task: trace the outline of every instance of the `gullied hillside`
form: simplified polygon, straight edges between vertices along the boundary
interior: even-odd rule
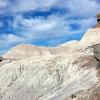
[[[7,58],[7,59],[0,62],[0,100],[100,100],[100,92],[99,94],[100,89],[99,76],[100,72],[99,65],[99,61],[94,54],[92,46],[97,43],[94,41],[99,41],[96,34],[100,34],[100,29],[94,29],[89,32],[87,32],[81,41],[74,41],[70,43],[66,43],[57,47],[54,48],[40,47],[29,45],[19,45],[13,48],[4,55],[3,58]],[[92,34],[94,38],[90,39],[90,36],[87,34],[91,34],[92,32]],[[87,42],[92,40],[94,40],[90,46],[90,41],[89,43]]]

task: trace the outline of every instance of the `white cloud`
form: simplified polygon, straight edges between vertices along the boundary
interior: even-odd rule
[[[96,20],[94,19],[96,18],[89,17],[91,18],[86,18],[77,20],[71,19],[66,19],[66,16],[62,16],[52,15],[45,19],[46,18],[39,17],[32,19],[26,19],[20,15],[17,15],[14,22],[13,27],[16,29],[20,28],[22,29],[20,34],[20,31],[18,34],[20,35],[21,34],[22,36],[27,38],[29,40],[42,40],[56,38],[58,37],[69,36],[77,34],[81,33],[80,34],[87,30],[89,28],[95,25]],[[80,28],[78,30],[74,30],[71,28],[71,24],[75,24],[78,25],[76,24],[80,25]],[[18,25],[20,24],[21,26]]]
[[[2,10],[0,12],[18,12],[23,11],[38,10],[48,10],[50,8],[55,7],[64,8],[70,12],[70,14],[74,15],[89,16],[93,15],[93,14],[98,12],[100,9],[99,2],[98,4],[97,0],[16,0],[12,1],[8,0],[0,0],[0,8],[2,8]]]
[[[52,15],[47,18],[42,18],[42,17],[31,19],[26,19],[21,16],[16,16],[16,18],[14,22],[13,26],[15,29],[19,27],[20,28],[21,26],[22,31],[23,31],[22,34],[23,35],[26,37],[34,39],[39,39],[39,38],[43,39],[62,36],[65,34],[66,34],[67,31],[70,30],[70,26],[68,26],[68,24],[65,19],[65,18],[60,16],[54,15]],[[20,27],[19,24],[21,25]],[[67,34],[69,34],[68,32]]]
[[[81,26],[81,30],[82,29],[86,29],[90,28],[95,27],[96,23],[96,18],[95,18],[89,17],[91,18],[83,19],[79,22]],[[81,25],[81,24],[82,24],[83,25]]]
[[[38,10],[36,9],[41,10],[45,10],[50,8],[55,5],[58,1],[59,0],[16,0],[12,1],[8,0],[0,0],[0,8],[2,8],[2,11],[0,11],[1,13],[4,12],[8,12],[12,13],[16,12],[20,12],[34,10]]]
[[[99,10],[100,12],[100,4],[95,0],[70,0],[68,3],[68,7],[73,16],[76,16],[74,15],[79,16],[85,16],[86,17],[95,16],[95,15]]]
[[[27,41],[28,43],[28,40],[23,37],[12,34],[0,34],[0,55],[5,54],[3,53],[7,52],[7,50],[11,48],[11,47],[21,43],[25,43]]]
[[[19,23],[23,26],[29,30],[37,31],[42,32],[43,31],[47,31],[51,29],[56,27],[58,23],[57,20],[51,19],[50,18],[46,19],[40,18],[30,19],[26,19],[22,18]]]
[[[0,0],[0,8],[6,7],[8,4],[9,3],[8,0]]]
[[[4,42],[15,42],[22,41],[24,39],[22,37],[12,34],[2,34],[1,37],[2,40],[7,40]]]
[[[23,37],[12,34],[4,34],[0,35],[0,49],[4,49],[3,48],[8,46],[8,47],[13,44],[20,43],[25,41],[25,37],[24,39]]]

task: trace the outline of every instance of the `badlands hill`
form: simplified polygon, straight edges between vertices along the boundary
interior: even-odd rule
[[[30,44],[23,44],[17,45],[17,46],[13,48],[4,55],[3,56],[4,58],[19,59],[20,59],[33,56],[47,56],[56,55],[60,54],[58,55],[62,55],[66,54],[66,50],[68,52],[72,52],[75,46],[76,47],[78,45],[78,41],[76,42],[73,41],[67,44],[64,44],[54,48],[50,48],[41,46],[42,47],[36,46],[34,46]]]
[[[95,28],[93,29],[89,29],[83,37],[81,41],[73,41],[69,43],[64,44],[54,48],[40,47],[29,45],[22,44],[17,46],[13,48],[4,55],[2,57],[6,59],[1,62],[0,63],[0,100],[100,100],[100,67],[99,69],[100,64],[98,55],[100,51],[99,47],[100,39],[100,28]],[[97,44],[98,42],[98,45],[94,45]]]

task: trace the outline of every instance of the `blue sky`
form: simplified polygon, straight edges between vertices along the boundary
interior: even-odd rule
[[[56,46],[68,41],[73,40],[80,40],[86,30],[95,26],[96,22],[96,13],[99,12],[100,12],[100,0],[0,0],[0,55],[4,53],[14,46],[21,43],[30,43],[35,45],[48,46]]]

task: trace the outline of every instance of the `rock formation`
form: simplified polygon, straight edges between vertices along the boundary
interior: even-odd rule
[[[49,48],[41,46],[42,47],[35,46],[28,44],[22,44],[17,46],[13,48],[4,55],[3,56],[4,58],[13,59],[22,59],[27,57],[36,56],[44,56],[59,55],[63,55],[67,52],[65,51],[70,52],[71,52],[75,50],[74,48],[77,46],[78,46],[78,42],[71,42],[73,43],[68,43],[65,47],[64,45],[66,44],[57,47],[51,48]]]
[[[22,44],[20,45],[19,45],[13,48],[9,51],[2,57],[7,58],[16,59],[20,59],[33,56],[40,56],[45,55],[43,56],[50,55],[51,55],[51,50],[49,48],[45,47],[39,47],[28,44],[27,45],[23,44]],[[45,52],[44,53],[44,51],[45,51]]]
[[[89,29],[85,34],[81,40],[81,44],[84,45],[91,45],[100,43],[100,28],[92,28],[94,29]]]
[[[100,26],[100,13],[98,13],[97,16],[97,21],[96,28],[99,28]]]
[[[100,43],[100,28],[95,28],[93,29],[89,29],[80,41],[74,41],[60,45],[60,46],[52,48],[42,47],[29,45],[19,45],[13,48],[4,55],[2,57],[8,61],[4,61],[0,62],[0,100],[100,100],[100,60],[100,44],[97,43]]]
[[[0,56],[0,62],[4,61],[3,60],[2,56],[1,58]]]
[[[100,43],[98,44],[93,45],[93,50],[95,58],[99,61],[100,61]]]

